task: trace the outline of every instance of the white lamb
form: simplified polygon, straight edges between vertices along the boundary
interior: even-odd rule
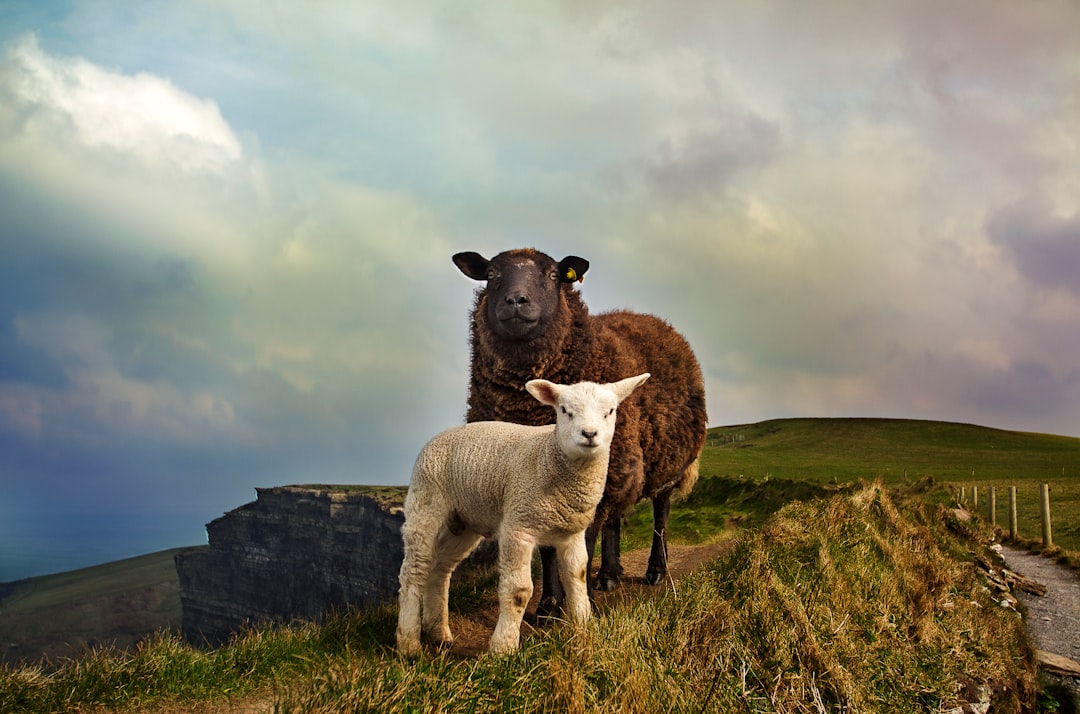
[[[451,573],[484,537],[496,537],[499,545],[499,587],[500,616],[489,644],[492,653],[509,653],[518,649],[521,620],[533,590],[530,568],[533,552],[538,545],[554,546],[566,595],[566,611],[572,621],[582,623],[591,615],[586,583],[587,558],[584,535],[604,491],[610,444],[616,423],[616,406],[649,377],[648,373],[606,385],[584,382],[565,387],[539,378],[524,385],[538,401],[556,408],[556,425],[529,426],[493,421],[471,423],[440,433],[424,447],[417,458],[405,504],[404,559],[400,572],[400,609],[396,635],[398,652],[407,656],[419,652],[421,629],[437,644],[449,644],[453,637],[449,628],[447,600]]]

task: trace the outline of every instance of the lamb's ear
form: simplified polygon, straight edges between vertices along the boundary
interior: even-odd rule
[[[488,278],[488,270],[490,262],[479,254],[475,252],[461,252],[452,256],[452,260],[462,273],[468,277],[480,281],[486,281]]]
[[[620,403],[651,376],[650,373],[644,373],[634,377],[630,377],[608,385],[610,389],[615,392]]]
[[[572,283],[576,281],[583,282],[584,276],[590,265],[589,261],[579,257],[571,255],[564,258],[558,265],[559,276],[561,282]]]
[[[549,381],[541,379],[536,379],[528,381],[525,386],[527,391],[535,397],[539,402],[553,407],[556,406],[558,398],[564,387]]]

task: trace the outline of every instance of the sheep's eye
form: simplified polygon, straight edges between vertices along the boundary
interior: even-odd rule
[[[560,407],[562,413],[570,418],[573,418],[573,414],[566,409],[564,405]]]
[[[614,414],[615,410],[614,408],[613,408],[609,410],[609,412],[605,415],[608,416],[608,417]]]
[[[490,281],[496,278],[498,275],[497,271],[493,268],[489,268],[487,272],[487,280]]]
[[[557,281],[559,277],[558,272],[556,271],[551,271],[549,274],[549,278],[553,281]]]

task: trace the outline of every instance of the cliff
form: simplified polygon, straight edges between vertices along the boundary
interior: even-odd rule
[[[329,611],[382,604],[396,598],[398,573],[403,556],[400,530],[404,520],[401,506],[407,489],[403,487],[290,486],[257,490],[257,500],[235,509],[207,525],[209,548],[182,552],[174,558],[180,583],[183,632],[189,641],[219,643],[245,625],[299,619],[318,620]]]

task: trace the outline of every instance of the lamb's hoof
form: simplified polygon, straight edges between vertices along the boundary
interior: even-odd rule
[[[667,575],[665,571],[658,568],[649,568],[645,575],[645,581],[650,585],[658,585],[666,579]]]
[[[608,576],[599,576],[596,581],[594,588],[599,591],[612,592],[618,589],[620,585],[619,579]]]

